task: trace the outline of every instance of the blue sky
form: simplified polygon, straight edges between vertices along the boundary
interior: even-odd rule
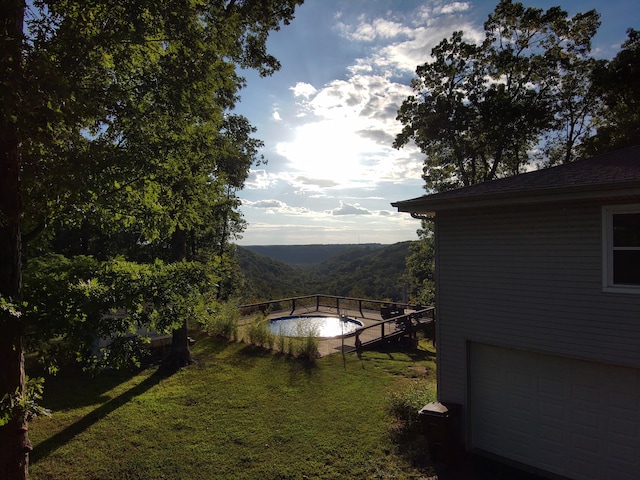
[[[246,72],[248,85],[241,93],[241,101],[236,110],[258,128],[256,136],[265,142],[263,154],[269,163],[253,167],[244,189],[237,194],[242,200],[241,211],[248,225],[238,245],[330,244],[339,243],[391,243],[417,239],[418,221],[395,211],[389,203],[419,196],[425,193],[421,176],[423,157],[414,146],[396,150],[390,147],[401,126],[395,119],[398,108],[411,91],[409,85],[416,66],[429,60],[431,49],[455,30],[463,30],[467,39],[482,39],[482,25],[498,1],[388,0],[307,0],[298,10],[292,23],[270,36],[268,51],[281,61],[282,68],[271,77],[261,78],[252,72]],[[543,8],[559,5],[571,15],[595,8],[601,15],[602,24],[593,44],[594,56],[612,58],[625,38],[627,28],[640,29],[640,4],[635,0],[583,1],[531,1],[522,2],[527,6]]]

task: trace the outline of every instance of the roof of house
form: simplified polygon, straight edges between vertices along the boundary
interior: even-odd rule
[[[399,211],[421,214],[432,214],[440,210],[521,204],[547,203],[549,202],[587,200],[597,198],[640,198],[640,145],[569,163],[500,179],[402,201],[392,203]]]

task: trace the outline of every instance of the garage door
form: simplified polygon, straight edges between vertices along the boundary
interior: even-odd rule
[[[475,343],[470,348],[469,403],[471,443],[472,447],[550,472],[578,480],[640,480],[640,369],[619,367]]]

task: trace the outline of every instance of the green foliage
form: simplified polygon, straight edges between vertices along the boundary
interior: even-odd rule
[[[346,250],[356,248],[368,248],[372,250],[386,247],[381,244],[312,244],[310,245],[267,245],[245,246],[245,249],[269,258],[294,266],[314,266],[322,263],[342,253]]]
[[[289,337],[289,341],[292,345],[292,353],[297,357],[313,363],[319,356],[319,339],[317,331],[312,330],[304,332],[304,334],[296,337]]]
[[[275,342],[275,334],[272,333],[269,328],[269,320],[265,317],[255,317],[248,326],[247,331],[247,335],[249,343],[258,346],[270,349],[272,349]]]
[[[144,360],[150,355],[149,344],[149,339],[133,335],[121,335],[111,339],[108,346],[101,349],[88,359],[80,358],[79,360],[85,364],[85,369],[95,373],[108,368],[119,370],[132,370],[140,368]]]
[[[609,62],[600,62],[593,73],[594,90],[600,99],[600,108],[594,119],[596,134],[586,142],[583,150],[587,154],[596,154],[640,144],[640,31],[629,28],[627,32],[628,38],[622,45],[622,50]]]
[[[301,295],[308,291],[306,274],[301,270],[286,264],[255,253],[242,247],[237,248],[237,260],[245,281],[245,287],[242,292],[242,303],[248,303],[268,299],[275,299]]]
[[[405,100],[397,115],[404,127],[393,143],[399,149],[412,139],[426,156],[423,176],[428,190],[442,191],[521,173],[532,159],[530,154],[546,135],[554,131],[560,135],[566,158],[573,159],[577,142],[589,133],[589,129],[576,130],[576,126],[590,118],[594,105],[593,100],[585,98],[587,90],[577,90],[572,87],[588,77],[590,41],[599,26],[599,16],[594,10],[571,17],[557,6],[546,11],[507,0],[501,0],[484,24],[485,40],[479,45],[465,41],[462,32],[454,32],[450,39],[443,39],[432,51],[433,60],[417,67],[417,76],[411,84],[415,93]],[[563,137],[568,125],[571,133]]]
[[[42,398],[44,383],[43,377],[31,378],[27,376],[25,380],[24,393],[21,393],[18,388],[15,392],[4,394],[0,400],[0,427],[4,426],[13,418],[23,418],[28,422],[39,416],[51,416],[51,411],[40,404]]]
[[[262,76],[271,74],[281,65],[265,48],[269,33],[290,22],[301,0],[278,0],[266,2],[168,1],[4,1],[0,18],[3,54],[0,58],[0,271],[0,298],[6,299],[2,309],[2,326],[9,336],[2,349],[22,348],[24,333],[31,348],[39,348],[43,360],[53,364],[52,350],[87,358],[92,338],[103,336],[123,337],[143,322],[164,332],[194,319],[200,294],[209,279],[203,268],[184,262],[189,251],[193,260],[198,239],[207,264],[212,256],[225,257],[225,244],[243,229],[234,190],[242,187],[252,164],[262,160],[257,154],[262,142],[251,137],[255,130],[243,117],[230,114],[245,83],[238,69],[256,69]],[[19,432],[2,430],[3,441],[15,454],[2,456],[2,471],[26,477],[26,463],[19,447]],[[0,387],[0,396],[22,390],[23,355],[15,355]],[[21,268],[24,257],[31,263],[23,291],[27,303],[22,320],[17,321],[9,303],[22,303]],[[113,347],[108,363],[116,365],[114,353],[133,354],[132,344],[127,339]],[[145,255],[143,267],[110,260],[122,254],[129,263]],[[210,248],[202,247],[216,230],[222,232]],[[155,259],[177,262],[172,266],[154,263]],[[70,258],[53,258],[50,253],[61,253]]]
[[[240,316],[240,312],[236,305],[232,302],[215,303],[213,306],[207,306],[207,310],[211,310],[207,315],[203,317],[205,331],[210,335],[236,341],[238,340],[238,327]]]
[[[79,256],[68,258],[61,255],[46,255],[27,261],[24,273],[26,308],[22,311],[28,333],[26,349],[35,353],[44,365],[55,368],[58,364],[73,361],[86,362],[90,365],[115,367],[136,364],[140,361],[141,339],[130,338],[140,326],[148,326],[159,331],[167,331],[181,324],[184,319],[196,320],[200,296],[209,288],[209,280],[203,265],[193,262],[140,264],[119,259],[101,262],[91,257]],[[94,352],[94,345],[98,338],[115,338],[112,348],[104,352]]]
[[[433,230],[432,222],[422,221],[422,229],[418,230],[419,240],[411,243],[410,254],[407,258],[407,266],[408,272],[407,277],[409,281],[409,297],[411,302],[424,305],[433,305],[435,300],[435,256]]]
[[[400,388],[389,393],[386,399],[386,407],[389,413],[395,417],[405,430],[414,430],[419,427],[420,421],[418,413],[421,408],[427,404],[436,400],[436,392],[433,386],[421,379],[411,381]]]
[[[406,297],[406,259],[409,253],[411,242],[400,242],[380,248],[360,247],[353,247],[333,257],[317,266],[311,283],[313,287],[314,293],[326,293],[334,295],[349,296],[353,293],[360,293],[360,297],[401,301]]]
[[[247,250],[247,248],[238,247],[238,260],[246,282],[242,302],[246,303],[320,293],[333,295],[395,300],[400,302],[405,295],[406,275],[406,262],[411,242],[403,242],[385,246],[350,246],[338,249],[339,253],[320,263],[303,267],[289,265]],[[306,249],[308,256],[315,257],[313,246]],[[278,249],[284,254],[287,247],[283,246]]]
[[[302,325],[298,325],[298,329],[295,336],[287,336],[274,333],[270,330],[270,323],[268,318],[264,315],[260,315],[253,318],[245,328],[246,335],[249,343],[272,351],[275,349],[281,353],[294,357],[303,359],[310,362],[314,362],[319,356],[319,344],[320,340],[316,329],[304,329]]]

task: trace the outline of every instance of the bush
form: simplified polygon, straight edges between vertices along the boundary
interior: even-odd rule
[[[319,341],[317,329],[304,329],[300,324],[298,327],[297,337],[289,337],[290,346],[289,347],[289,353],[297,357],[312,361],[319,357]]]
[[[249,324],[247,333],[249,342],[250,343],[255,345],[272,349],[275,342],[275,336],[269,329],[269,320],[263,317],[264,318],[256,318]]]
[[[387,408],[390,414],[396,417],[399,422],[408,430],[416,429],[419,425],[419,417],[418,413],[420,409],[427,404],[436,400],[436,391],[426,382],[422,380],[415,380],[402,388],[393,392],[387,396],[386,403]]]
[[[208,316],[206,323],[206,330],[209,335],[216,336],[232,340],[237,341],[238,337],[238,324],[240,317],[240,310],[232,303],[228,302],[226,303],[221,303],[215,311]]]
[[[278,350],[282,353],[286,353],[285,352],[287,337],[286,337],[282,335],[276,335],[277,339]]]
[[[297,353],[298,357],[304,358],[310,361],[314,360],[319,357],[319,339],[315,334],[311,333],[306,336],[301,338],[299,349]]]

